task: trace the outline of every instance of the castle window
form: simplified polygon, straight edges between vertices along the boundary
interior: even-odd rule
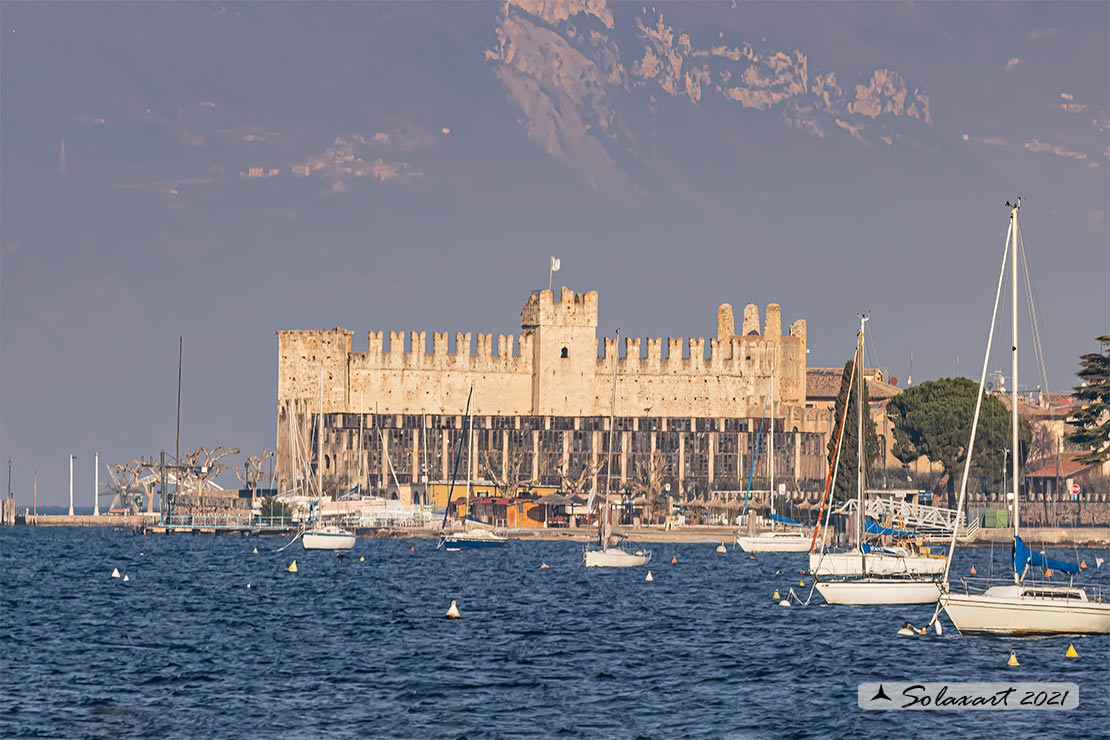
[[[565,359],[568,358],[568,349],[567,347],[563,347],[560,354],[561,358]]]

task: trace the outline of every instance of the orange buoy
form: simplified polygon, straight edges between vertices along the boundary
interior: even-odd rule
[[[1087,566],[1085,560],[1080,562],[1079,567],[1082,570],[1086,570],[1088,566]]]
[[[969,574],[973,576],[977,574],[977,571],[974,565],[970,568]]]
[[[1052,572],[1051,568],[1046,568],[1044,574],[1045,577],[1048,578],[1052,577]]]
[[[676,556],[672,556],[671,564],[677,564],[677,558]]]

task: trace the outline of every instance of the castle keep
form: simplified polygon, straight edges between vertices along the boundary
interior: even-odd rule
[[[452,353],[447,333],[434,332],[429,352],[427,332],[388,332],[369,332],[368,352],[352,352],[352,331],[279,331],[277,448],[279,488],[290,491],[322,464],[326,490],[345,491],[357,484],[380,493],[396,485],[451,478],[455,454],[462,445],[458,479],[489,479],[508,496],[528,485],[558,486],[568,491],[588,489],[604,473],[614,377],[616,382],[612,485],[640,491],[667,485],[682,498],[709,497],[716,490],[739,490],[745,482],[774,374],[776,479],[813,480],[823,477],[823,434],[829,426],[828,412],[806,408],[806,324],[800,319],[783,335],[779,305],[768,304],[761,332],[759,310],[752,303],[745,307],[739,333],[730,304],[719,307],[716,338],[598,340],[598,292],[577,293],[564,287],[557,299],[551,290],[533,292],[522,309],[520,335],[456,334]],[[464,414],[471,387],[475,443],[467,446]],[[766,459],[757,460],[756,476],[766,475]]]

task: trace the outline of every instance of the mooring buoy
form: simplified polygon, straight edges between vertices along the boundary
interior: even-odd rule
[[[1010,656],[1007,662],[1008,666],[1014,667],[1021,666],[1019,662],[1014,651],[1011,651]]]
[[[111,574],[112,579],[113,578],[117,578],[117,579],[121,577],[121,575],[118,569],[119,568],[114,568]]]
[[[291,573],[298,573],[297,561],[293,560],[289,566],[288,565],[287,571]]]
[[[652,574],[650,570],[649,570],[646,575],[645,580],[647,582],[652,582],[654,579]]]
[[[446,614],[446,619],[461,619],[461,614],[457,606],[456,600],[452,600],[449,608]]]
[[[1071,658],[1077,658],[1078,654],[1075,649],[1073,644],[1069,644],[1064,657]]]

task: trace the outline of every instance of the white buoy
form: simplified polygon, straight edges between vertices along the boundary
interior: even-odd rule
[[[446,619],[461,619],[461,614],[457,606],[456,600],[452,600],[449,608],[446,614]]]
[[[724,543],[721,543],[716,549],[717,554],[718,553],[723,554],[727,553],[727,549]]]
[[[249,581],[248,584],[246,586],[247,589],[251,589],[252,587],[252,585]]]
[[[650,570],[649,570],[645,578],[646,583],[647,582],[652,582],[654,579],[652,574]]]
[[[129,582],[129,576],[125,574],[123,577],[123,582]]]
[[[111,575],[112,578],[117,578],[117,579],[121,577],[121,575],[118,569],[119,568],[114,568]]]
[[[540,569],[549,569],[551,566],[545,563],[541,563]]]
[[[943,634],[942,626],[938,618],[938,620],[934,622],[934,629],[935,633],[939,636]]]
[[[791,605],[790,601],[785,599],[783,599],[783,600],[779,602],[779,606],[782,607],[790,607]]]
[[[1096,565],[1096,569],[1099,569],[1104,562],[1104,558],[1100,557],[1096,557],[1095,560]]]
[[[912,630],[905,627],[898,630],[897,635],[902,636],[914,636],[917,634]]]
[[[252,551],[252,554],[256,555],[258,554],[258,550],[257,547],[254,547]]]

